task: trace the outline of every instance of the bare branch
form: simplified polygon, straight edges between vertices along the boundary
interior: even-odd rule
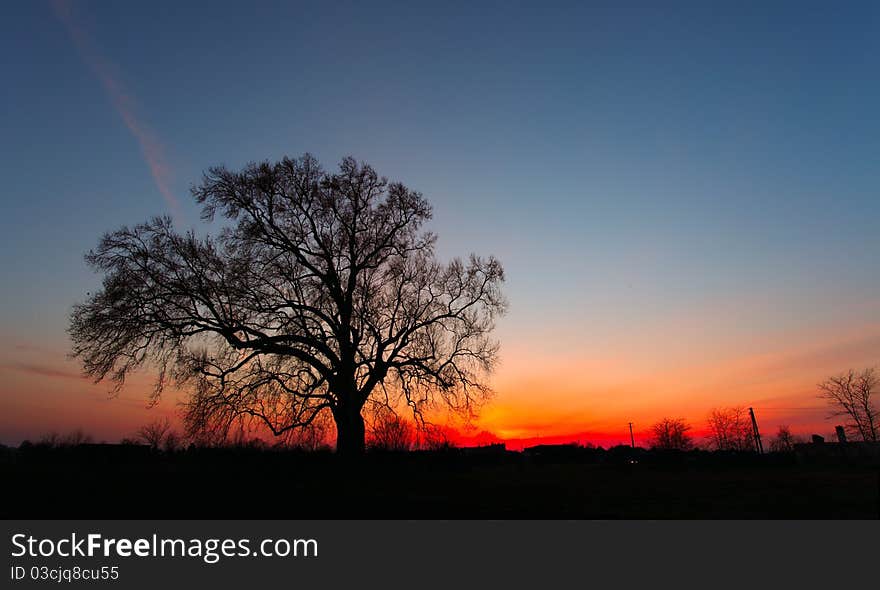
[[[222,167],[211,168],[192,192],[207,222],[219,214],[232,222],[214,238],[177,233],[167,217],[107,234],[86,261],[105,277],[102,289],[74,308],[69,329],[74,355],[94,380],[110,379],[119,388],[131,372],[147,365],[158,369],[154,401],[170,380],[191,391],[186,415],[189,431],[209,429],[224,433],[241,421],[256,421],[278,436],[311,425],[329,410],[336,420],[340,443],[353,431],[355,451],[364,448],[362,408],[377,394],[386,408],[408,406],[417,416],[437,401],[470,415],[490,393],[483,380],[495,363],[499,346],[488,337],[506,306],[500,288],[505,276],[498,260],[474,256],[444,264],[434,259],[435,236],[421,228],[431,216],[431,207],[421,194],[377,175],[371,167],[346,157],[336,173],[327,173],[309,154],[299,158],[248,165],[238,173]]]

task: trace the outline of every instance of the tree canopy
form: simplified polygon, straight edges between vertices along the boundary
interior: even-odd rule
[[[864,441],[880,441],[880,407],[877,403],[877,393],[880,388],[880,378],[872,366],[858,372],[851,369],[844,373],[830,377],[819,384],[820,396],[827,401],[832,410],[832,416],[846,416],[849,420],[845,427],[851,434]]]
[[[652,433],[651,445],[653,449],[668,450],[690,450],[693,446],[693,441],[691,437],[688,433],[692,428],[684,419],[667,417],[653,424],[651,429]]]
[[[437,401],[459,412],[472,412],[489,393],[484,379],[497,360],[498,343],[490,338],[496,320],[504,311],[502,264],[494,258],[471,255],[468,260],[437,261],[434,234],[423,229],[433,210],[422,194],[378,175],[370,166],[346,157],[335,172],[327,172],[308,153],[301,158],[251,164],[236,172],[223,167],[211,168],[192,192],[207,223],[220,214],[229,221],[212,238],[177,232],[169,218],[161,217],[107,234],[85,260],[104,277],[102,288],[72,310],[70,329],[74,356],[81,360],[85,372],[97,380],[110,379],[120,387],[131,372],[146,365],[156,368],[155,399],[171,380],[189,391],[185,420],[191,432],[225,433],[236,423],[257,421],[277,436],[309,424],[328,411],[335,418],[338,450],[355,453],[364,450],[363,410],[368,403],[392,407],[406,405],[418,416]]]

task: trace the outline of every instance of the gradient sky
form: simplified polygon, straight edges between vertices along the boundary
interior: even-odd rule
[[[104,231],[169,212],[183,229],[199,223],[188,189],[206,167],[312,152],[330,168],[348,153],[425,194],[434,205],[440,255],[496,254],[505,264],[510,312],[499,325],[503,361],[492,382],[498,394],[476,427],[505,439],[572,439],[602,443],[629,440],[625,423],[632,421],[641,440],[653,420],[666,415],[686,417],[700,431],[712,407],[753,405],[766,432],[786,422],[799,434],[834,431],[816,395],[816,383],[827,375],[880,362],[880,164],[880,4],[873,2],[503,2],[314,2],[314,3],[5,2],[0,10],[0,163],[2,174],[0,341],[0,443],[81,427],[99,439],[116,440],[157,416],[176,412],[173,396],[147,411],[143,380],[136,380],[116,399],[78,376],[65,332],[70,306],[101,284],[81,260]]]

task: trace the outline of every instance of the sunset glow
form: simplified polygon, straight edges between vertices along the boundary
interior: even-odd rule
[[[313,152],[331,166],[349,154],[424,194],[433,206],[438,253],[443,260],[476,252],[496,255],[504,265],[509,309],[493,335],[501,343],[499,363],[490,380],[494,395],[472,423],[449,422],[448,434],[459,446],[505,442],[512,450],[543,443],[630,444],[629,422],[637,445],[650,445],[650,425],[664,417],[685,418],[699,443],[706,436],[706,418],[715,407],[753,407],[765,437],[787,424],[797,436],[832,435],[835,425],[816,385],[830,375],[880,364],[880,248],[877,150],[880,131],[875,59],[880,53],[876,6],[829,15],[756,4],[746,16],[729,6],[695,7],[688,18],[652,6],[635,16],[609,5],[557,13],[534,4],[516,17],[462,4],[460,15],[353,6],[340,24],[330,7],[295,8],[281,4],[263,12],[221,7],[222,23],[189,7],[55,2],[20,3],[1,37],[6,55],[28,53],[28,63],[10,61],[4,86],[3,161],[12,179],[4,191],[3,297],[0,312],[0,443],[10,445],[79,429],[97,441],[119,441],[160,416],[180,427],[179,403],[187,392],[169,391],[150,408],[151,373],[140,374],[116,395],[83,377],[66,333],[71,307],[101,286],[81,259],[104,232],[169,213],[180,230],[204,231],[188,190],[208,168]],[[784,34],[757,26],[746,44],[739,24],[793,21]],[[235,25],[245,19],[261,42],[237,48]]]

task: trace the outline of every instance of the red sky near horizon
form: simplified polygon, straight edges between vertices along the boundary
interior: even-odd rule
[[[573,348],[568,355],[548,349],[534,350],[528,343],[514,342],[502,351],[502,363],[491,380],[497,395],[481,411],[478,419],[467,428],[457,422],[449,425],[452,441],[463,446],[503,442],[512,450],[535,444],[573,442],[606,446],[629,443],[628,422],[633,422],[636,444],[647,445],[651,423],[665,416],[686,418],[698,442],[706,433],[706,417],[713,408],[735,406],[754,407],[764,436],[771,438],[780,424],[788,425],[801,437],[816,433],[829,436],[840,419],[828,420],[828,409],[817,396],[816,384],[826,377],[851,367],[869,366],[880,345],[880,324],[829,334],[818,333],[791,344],[748,354],[720,358],[710,354],[676,355],[672,345],[665,353],[670,359],[661,369],[633,356],[629,361],[620,356],[591,357]],[[0,365],[0,385],[4,402],[0,431],[3,444],[17,444],[24,439],[37,439],[50,432],[66,433],[79,428],[97,440],[115,441],[133,434],[139,426],[163,416],[178,424],[177,393],[169,392],[157,406],[148,409],[149,373],[140,374],[130,381],[118,396],[110,397],[107,384],[94,384],[80,375],[76,364],[59,351],[19,343]]]

